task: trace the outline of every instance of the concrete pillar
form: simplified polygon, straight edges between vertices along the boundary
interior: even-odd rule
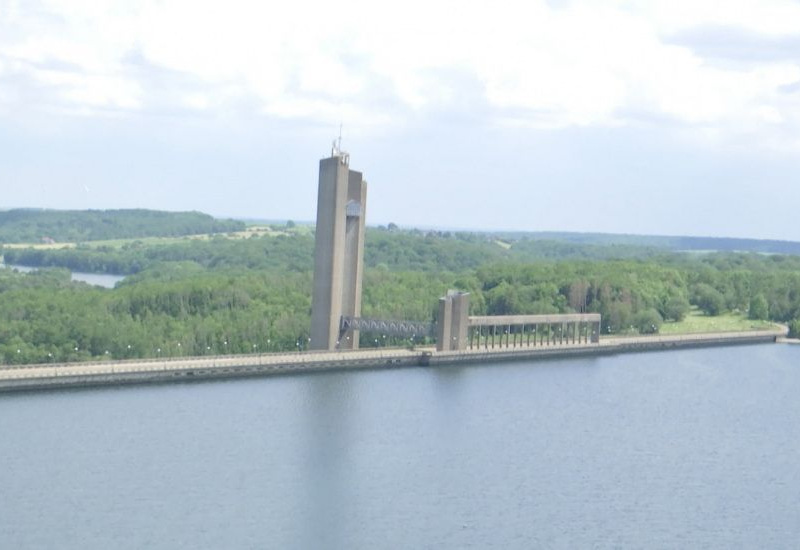
[[[311,349],[323,350],[334,349],[339,330],[339,323],[342,310],[342,289],[344,248],[345,220],[344,212],[346,203],[347,191],[348,166],[341,157],[331,157],[320,161],[315,242],[314,282],[312,298],[311,341]]]
[[[447,295],[439,299],[439,313],[437,325],[437,351],[466,350],[469,322],[468,316],[469,302],[469,294],[464,292],[448,291]]]
[[[592,327],[592,331],[591,340],[592,343],[599,343],[600,339],[600,330],[601,326],[600,322],[594,322],[596,323],[591,323]]]
[[[349,171],[349,155],[335,148],[331,157],[320,160],[315,238],[314,275],[312,297],[311,332],[310,350],[334,350],[339,339],[340,322],[342,315],[360,317],[366,192],[366,185],[360,172]],[[358,346],[358,333],[350,331],[341,337],[339,348],[354,348]]]
[[[468,318],[469,312],[469,293],[463,292],[458,292],[453,294],[452,298],[453,304],[453,315],[452,320],[453,324],[453,328],[451,332],[452,349],[457,350],[466,350],[467,335],[469,324]]]
[[[363,271],[363,249],[365,230],[365,214],[367,187],[360,172],[349,171],[347,192],[345,236],[342,316],[360,317],[361,311],[362,279]],[[359,341],[359,331],[349,331],[344,338],[345,345],[341,349],[357,349]]]
[[[452,301],[445,297],[439,298],[439,303],[437,325],[437,342],[436,347],[437,351],[450,351],[450,346],[452,323]]]

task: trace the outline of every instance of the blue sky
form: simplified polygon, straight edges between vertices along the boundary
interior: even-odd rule
[[[150,208],[203,211],[222,216],[312,221],[315,211],[317,165],[344,124],[343,146],[370,183],[367,223],[433,227],[728,236],[800,240],[800,10],[800,2],[791,0],[551,1],[444,2],[411,0],[393,5],[362,1],[273,3],[173,1],[0,0],[0,208],[24,206],[56,208]]]

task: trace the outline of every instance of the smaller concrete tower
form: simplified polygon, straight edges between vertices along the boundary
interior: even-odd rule
[[[466,349],[467,344],[469,320],[468,316],[469,302],[469,293],[453,290],[449,290],[445,296],[439,299],[439,312],[437,324],[437,351],[453,351]]]

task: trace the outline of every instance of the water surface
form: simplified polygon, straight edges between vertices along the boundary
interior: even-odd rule
[[[106,288],[114,288],[115,284],[124,279],[125,276],[102,273],[91,273],[71,271],[71,280],[76,281],[85,282],[89,284]],[[12,264],[5,264],[0,261],[0,267],[12,269],[25,273],[35,271],[39,268]]]
[[[338,373],[175,385],[0,395],[0,548],[454,548],[792,548],[800,536],[800,346],[764,345],[478,366]]]

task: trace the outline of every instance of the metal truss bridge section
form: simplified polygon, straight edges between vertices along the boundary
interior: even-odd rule
[[[424,322],[400,320],[385,320],[343,316],[342,315],[340,323],[340,334],[343,334],[350,330],[378,333],[388,336],[409,337],[416,337],[429,336],[433,334],[433,324]]]

